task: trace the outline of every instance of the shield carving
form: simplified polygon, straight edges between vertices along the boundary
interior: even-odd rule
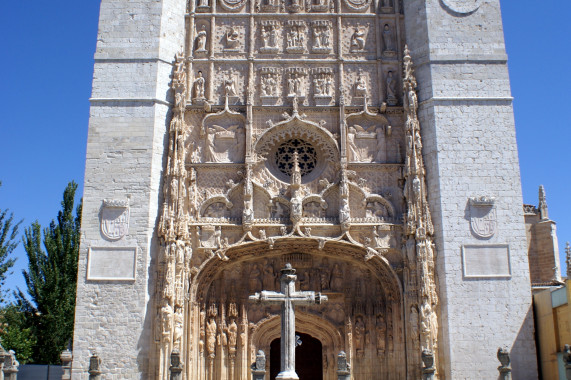
[[[105,200],[101,212],[101,225],[100,225],[102,234],[107,238],[111,240],[117,240],[122,238],[127,234],[129,225],[129,218],[130,214],[128,205],[126,202]]]
[[[484,238],[489,238],[496,234],[497,228],[497,219],[496,208],[493,206],[488,206],[480,207],[473,205],[471,207],[471,215],[470,220],[471,226],[473,233],[479,237]]]

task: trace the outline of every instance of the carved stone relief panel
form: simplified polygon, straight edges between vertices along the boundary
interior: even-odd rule
[[[282,45],[282,25],[280,21],[274,20],[263,20],[259,22],[258,27],[257,33],[258,37],[258,52],[261,54],[275,54],[279,52]]]
[[[248,19],[235,17],[236,18],[225,18],[221,17],[216,19],[217,28],[215,28],[214,43],[214,52],[217,57],[224,58],[244,57],[249,48],[249,28],[247,20]]]
[[[344,95],[348,104],[359,106],[363,105],[364,100],[366,97],[370,103],[370,99],[376,98],[377,87],[376,84],[376,67],[369,65],[361,65],[347,64],[345,67],[345,78]]]
[[[282,69],[278,67],[260,67],[258,71],[258,80],[260,99],[262,105],[275,105],[282,94],[282,80],[281,82]]]
[[[287,20],[286,43],[285,52],[295,54],[300,54],[306,52],[307,28],[305,22],[300,20]]]
[[[333,39],[332,22],[328,20],[316,20],[311,22],[312,34],[311,49],[312,53],[327,54],[332,53]]]
[[[319,67],[312,70],[312,79],[313,99],[316,105],[321,106],[326,106],[330,105],[335,95],[335,80],[333,68],[327,67]]]
[[[376,40],[374,23],[365,20],[356,22],[351,19],[347,19],[343,24],[343,28],[341,40],[343,52],[344,54],[349,56],[353,59],[372,59],[376,54]]]
[[[303,101],[306,97],[308,88],[308,70],[303,67],[290,67],[285,70],[285,83],[286,95],[288,99],[292,99],[295,97]]]
[[[218,65],[215,70],[213,87],[217,96],[219,104],[224,104],[224,100],[227,95],[229,98],[229,103],[232,104],[243,103],[245,98],[246,81],[247,65],[233,64],[235,65],[224,64],[226,65]]]

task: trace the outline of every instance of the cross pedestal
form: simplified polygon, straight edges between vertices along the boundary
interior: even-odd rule
[[[328,300],[326,296],[310,291],[295,291],[295,284],[297,277],[295,273],[296,272],[288,262],[285,267],[281,271],[281,292],[267,291],[262,291],[248,298],[253,301],[274,304],[281,304],[282,308],[281,315],[281,372],[277,375],[276,380],[298,380],[299,378],[295,371],[295,349],[296,345],[294,305],[303,305],[320,304]]]

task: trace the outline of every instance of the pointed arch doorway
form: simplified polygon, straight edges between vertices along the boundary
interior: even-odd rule
[[[296,347],[296,361],[295,369],[297,374],[301,380],[323,380],[322,343],[317,339],[308,334],[301,333],[296,331],[296,335],[298,336],[302,343]],[[281,351],[280,344],[281,338],[277,338],[272,341],[270,347],[270,380],[274,380],[280,371],[280,363]]]

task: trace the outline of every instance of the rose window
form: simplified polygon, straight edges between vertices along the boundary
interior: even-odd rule
[[[291,176],[294,164],[294,152],[298,152],[298,163],[302,177],[312,172],[315,168],[317,164],[317,153],[314,147],[309,143],[300,139],[291,139],[278,146],[275,153],[275,162],[277,167],[280,171],[288,176]]]

